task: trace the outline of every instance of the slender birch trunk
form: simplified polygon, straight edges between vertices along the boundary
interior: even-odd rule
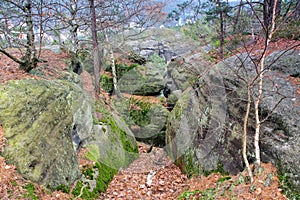
[[[242,153],[245,165],[248,172],[248,174],[250,178],[251,184],[254,181],[253,174],[248,161],[247,156],[247,129],[249,116],[251,104],[251,89],[249,83],[247,86],[247,106],[246,113],[244,118],[243,133],[243,146]]]
[[[112,47],[110,43],[109,42],[108,36],[106,32],[105,33],[105,37],[109,50],[111,62],[112,69],[113,81],[114,90],[118,98],[122,98],[121,92],[120,91],[118,87],[117,80],[116,68],[114,59],[114,55]]]
[[[265,49],[266,49],[263,53],[262,58],[260,62],[260,67],[258,72],[259,77],[258,82],[258,95],[257,99],[254,103],[255,107],[255,117],[256,121],[255,134],[254,140],[255,152],[256,161],[255,162],[256,166],[260,167],[261,163],[260,152],[259,140],[260,136],[260,127],[261,125],[259,113],[259,106],[262,98],[263,92],[263,81],[265,66],[264,68],[264,63],[267,52],[268,47],[272,37],[274,33],[275,27],[275,20],[276,14],[277,0],[274,0],[274,5],[272,15],[271,28],[268,35],[267,36],[266,41],[265,45],[266,43]]]

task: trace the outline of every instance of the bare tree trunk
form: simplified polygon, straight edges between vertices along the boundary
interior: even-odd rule
[[[36,54],[37,54],[34,42],[34,36],[33,25],[32,16],[31,1],[29,0],[27,0],[27,2],[24,8],[24,10],[26,14],[27,32],[27,42],[26,51],[24,59],[25,60],[24,64],[22,64],[20,65],[20,69],[22,69],[28,72],[37,66],[38,60]]]
[[[241,11],[242,4],[243,0],[240,0],[240,2],[238,6],[238,8],[235,19],[234,18],[233,30],[234,34],[236,32],[237,24],[238,24]]]
[[[259,114],[259,106],[262,98],[263,90],[263,80],[265,67],[264,69],[264,63],[268,47],[274,33],[275,27],[276,10],[277,4],[277,0],[274,0],[274,3],[272,15],[271,28],[268,35],[267,34],[266,43],[265,49],[266,49],[263,53],[260,63],[260,67],[258,72],[259,77],[258,82],[258,95],[257,99],[254,104],[255,106],[255,114],[256,124],[254,142],[255,149],[255,153],[256,161],[255,162],[258,167],[260,167],[261,163],[260,152],[259,142],[260,134],[260,126],[261,124]]]
[[[78,9],[77,6],[77,2],[73,1],[71,1],[70,9],[71,19],[69,22],[69,24],[71,28],[70,32],[71,36],[72,51],[77,55],[79,40],[78,42],[77,32],[79,25],[75,23],[74,22],[76,18],[76,13]],[[92,12],[91,13],[92,15]],[[93,18],[92,19],[93,21]]]
[[[109,42],[108,36],[106,32],[105,33],[105,39],[108,45],[110,56],[111,62],[112,72],[113,78],[113,82],[114,90],[118,98],[122,98],[121,92],[120,91],[118,87],[117,80],[116,68],[114,59],[114,55],[112,47],[110,43]]]
[[[276,7],[278,6],[278,0],[264,0],[263,7],[263,16],[264,24],[266,31],[270,26],[271,25],[272,27],[273,16],[274,16],[277,14],[280,14],[280,7]],[[275,15],[273,15],[273,13],[274,7],[275,9]],[[268,34],[269,36],[269,33]]]
[[[268,11],[269,4],[269,0],[264,0],[263,5],[263,16],[264,28],[266,31],[269,25],[269,18],[268,20],[269,16],[269,9]]]
[[[219,35],[220,45],[219,49],[220,59],[223,59],[223,54],[224,38],[224,22],[223,13],[220,0],[217,0],[217,3],[219,8],[220,24],[220,30]]]
[[[94,68],[95,88],[95,92],[97,96],[100,94],[100,59],[98,43],[97,36],[96,21],[95,8],[94,4],[94,0],[89,0],[90,5],[91,19],[91,26],[92,34],[93,46],[94,64]]]
[[[248,172],[248,174],[250,178],[251,184],[254,181],[253,174],[248,161],[247,156],[247,129],[249,116],[251,104],[251,89],[249,83],[247,86],[247,106],[246,113],[244,118],[243,133],[243,145],[242,153],[245,165]]]

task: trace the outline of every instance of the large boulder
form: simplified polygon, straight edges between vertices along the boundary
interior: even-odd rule
[[[70,82],[64,81],[49,81],[23,80],[11,82],[6,85],[1,85],[0,94],[0,120],[5,130],[5,134],[8,144],[5,148],[4,155],[8,163],[14,164],[22,176],[26,178],[47,186],[54,188],[60,185],[68,185],[76,180],[80,174],[76,152],[74,149],[71,132],[73,128],[73,114],[82,106],[75,101],[81,96],[78,89],[73,86]]]
[[[13,81],[8,84],[0,86],[0,121],[5,130],[5,134],[8,144],[5,148],[3,155],[9,163],[16,165],[17,169],[23,177],[39,183],[53,189],[60,185],[64,185],[68,186],[81,177],[76,152],[82,146],[97,146],[97,152],[101,154],[101,157],[95,161],[103,164],[115,170],[128,165],[131,162],[137,157],[137,145],[134,136],[122,121],[116,114],[112,115],[105,109],[104,105],[96,104],[98,109],[102,111],[105,121],[96,123],[92,108],[93,100],[82,88],[80,84],[80,80],[76,74],[63,76],[64,80],[29,80]],[[111,181],[113,174],[103,171],[98,172],[105,177],[109,176]],[[106,185],[110,182],[104,181]]]
[[[201,58],[201,54],[187,56],[177,60],[174,68],[175,72],[182,71],[178,74],[184,75],[190,73],[188,77],[192,80],[176,80],[173,75],[172,81],[177,84],[173,84],[180,89],[185,89],[168,118],[166,134],[166,149],[170,156],[175,159],[180,168],[188,174],[203,173],[217,168],[221,163],[225,170],[236,173],[242,169],[241,163],[241,157],[236,150],[241,148],[241,143],[237,142],[238,138],[238,133],[230,129],[226,129],[226,125],[228,117],[227,112],[226,98],[226,93],[222,77],[217,70],[213,69],[208,63]],[[181,62],[183,69],[179,70]],[[171,69],[170,74],[174,74]],[[197,76],[202,73],[202,76]]]
[[[261,157],[264,162],[271,162],[275,164],[281,174],[287,178],[292,186],[298,190],[300,189],[299,175],[300,171],[299,167],[300,161],[298,154],[300,145],[299,131],[300,123],[300,106],[298,102],[300,101],[299,86],[297,83],[297,77],[299,80],[299,75],[300,71],[299,67],[300,61],[299,51],[289,50],[291,51],[275,51],[266,58],[265,66],[267,70],[264,72],[263,87],[263,97],[260,106],[260,115],[263,120],[267,117],[261,128],[260,139]],[[217,65],[222,72],[224,78],[228,89],[237,94],[236,98],[226,98],[230,101],[228,103],[229,110],[236,114],[231,116],[244,116],[243,108],[246,107],[237,98],[245,98],[245,86],[243,87],[242,81],[237,78],[238,75],[246,78],[255,77],[254,66],[249,56],[245,53],[234,56]],[[255,126],[254,116],[252,115],[249,122],[249,129],[250,137],[252,137]],[[253,93],[253,99],[257,98],[257,90],[255,86]],[[253,144],[249,144],[249,154],[253,153]],[[252,138],[248,141],[253,142]],[[240,66],[244,66],[242,70]]]
[[[163,76],[166,69],[166,65],[162,59],[156,54],[155,54],[151,56],[151,60],[145,64],[145,66],[140,67],[141,69],[134,68],[125,73],[118,81],[118,85],[121,92],[126,93],[138,95],[148,96],[151,95],[156,95],[160,94],[160,93],[165,86],[165,80]]]
[[[209,62],[205,60],[202,52],[195,54],[187,53],[182,56],[177,58],[167,66],[167,70],[165,74],[166,83],[165,87],[165,91],[169,91],[164,95],[168,98],[168,103],[174,105],[178,99],[182,94],[182,92],[192,85],[195,84],[198,78],[201,74],[207,72],[204,70],[210,66]]]
[[[128,99],[124,98],[123,99],[115,100],[113,101],[114,107],[126,122],[133,133],[136,139],[143,142],[150,143],[155,145],[160,146],[164,145],[165,141],[165,136],[166,122],[169,111],[162,104],[156,103],[149,103],[151,102],[137,100],[133,98]]]
[[[94,131],[90,139],[87,143],[87,147],[92,146],[96,147],[99,155],[97,161],[104,164],[109,167],[113,169],[119,170],[121,168],[126,167],[138,157],[138,149],[136,141],[134,135],[128,127],[124,122],[123,119],[118,116],[119,114],[114,112],[110,112],[104,108],[102,109],[103,118],[97,123],[93,127]]]
[[[151,29],[144,31],[141,33],[136,30],[132,30],[125,33],[128,37],[129,35],[131,39],[126,41],[124,48],[134,52],[142,56],[148,60],[153,54],[158,54],[162,58],[163,58],[166,63],[170,61],[174,58],[181,55],[185,54],[187,52],[194,50],[198,45],[196,41],[175,30],[170,29],[166,28],[161,29],[159,28],[151,28]],[[114,42],[120,42],[117,38]]]
[[[197,77],[190,86],[183,86],[188,85],[187,81],[172,79],[174,87],[185,89],[177,102],[168,119],[166,134],[167,149],[169,153],[183,170],[190,174],[201,173],[217,168],[218,164],[222,164],[224,170],[235,173],[244,168],[241,152],[242,147],[243,120],[245,115],[247,94],[246,85],[240,77],[250,80],[255,76],[254,66],[250,57],[246,54],[239,54],[223,61],[214,66],[206,66],[202,63],[194,62],[202,58],[191,60],[192,55],[181,59],[177,59],[173,66],[182,66],[183,70],[188,66],[194,67],[190,77]],[[268,117],[262,125],[260,141],[262,162],[272,161],[298,191],[300,187],[299,178],[299,168],[300,160],[298,155],[300,143],[299,134],[300,108],[299,103],[299,86],[292,82],[293,77],[297,77],[299,62],[299,52],[290,51],[279,57],[283,52],[275,52],[266,59],[266,66],[269,70],[265,72],[264,87],[264,94],[260,108],[261,119]],[[253,139],[255,127],[254,109],[252,105],[248,127],[248,158],[252,163],[254,154]],[[252,97],[253,101],[257,96],[257,92],[254,88]],[[175,73],[171,70],[169,74]]]
[[[287,177],[291,184],[296,190],[300,191],[300,181],[299,177],[300,171],[300,159],[299,155],[300,149],[300,103],[300,87],[299,83],[300,71],[300,51],[276,51],[269,56],[266,61],[266,65],[271,69],[266,74],[266,78],[264,83],[264,87],[269,89],[264,90],[264,96],[262,104],[262,110],[266,110],[269,112],[273,110],[273,114],[267,122],[263,124],[261,139],[262,158],[266,161],[270,161],[274,163],[282,175]]]

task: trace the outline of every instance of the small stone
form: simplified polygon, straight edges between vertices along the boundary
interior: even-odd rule
[[[8,165],[7,166],[6,164],[5,169],[10,169],[12,167]]]
[[[163,180],[159,181],[160,186],[161,185],[165,185],[165,181],[161,181]]]
[[[257,181],[260,183],[264,183],[264,181],[260,180]]]
[[[257,188],[255,192],[257,195],[261,194],[262,190],[260,187],[258,188]]]

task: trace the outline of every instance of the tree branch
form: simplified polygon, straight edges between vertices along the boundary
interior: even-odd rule
[[[15,57],[11,54],[3,49],[0,48],[0,52],[2,53],[14,61],[19,64],[24,64],[25,62],[20,59],[19,59]]]

